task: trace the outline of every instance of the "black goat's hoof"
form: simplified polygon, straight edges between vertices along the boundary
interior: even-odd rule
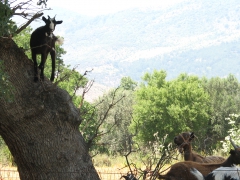
[[[51,77],[50,80],[52,83],[54,80],[54,78]]]

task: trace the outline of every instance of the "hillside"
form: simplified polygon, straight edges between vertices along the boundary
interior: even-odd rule
[[[181,73],[185,72],[191,74],[210,77],[217,76],[223,77],[231,73],[240,78],[238,71],[240,62],[239,63],[240,50],[239,52],[240,32],[240,4],[238,0],[194,0],[185,0],[169,7],[152,10],[144,9],[131,9],[108,15],[104,15],[93,17],[83,16],[65,9],[54,8],[54,11],[45,12],[45,14],[53,15],[57,14],[57,19],[62,19],[63,23],[56,28],[56,34],[65,37],[65,43],[63,46],[67,53],[64,57],[65,64],[77,65],[80,72],[87,70],[93,69],[93,73],[90,73],[89,78],[94,79],[96,83],[109,87],[118,86],[122,76],[129,76],[134,80],[139,81],[145,72],[150,72],[154,69],[163,69],[167,71],[169,79],[175,78]],[[37,26],[43,25],[41,21]]]

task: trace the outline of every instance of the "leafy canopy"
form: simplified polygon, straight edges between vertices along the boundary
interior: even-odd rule
[[[138,90],[137,88],[135,98],[136,102],[133,113],[135,121],[132,121],[131,128],[137,128],[139,132],[138,131],[137,139],[142,142],[147,143],[154,140],[154,134],[158,132],[160,137],[169,134],[169,141],[172,141],[173,137],[177,134],[184,131],[193,131],[200,134],[205,133],[204,127],[207,126],[209,115],[208,116],[209,108],[208,106],[209,102],[209,96],[204,90],[201,84],[201,80],[195,76],[190,76],[186,74],[182,74],[176,79],[169,81],[165,80],[167,75],[165,71],[160,71],[154,70],[152,74],[146,73],[143,77],[143,81]]]

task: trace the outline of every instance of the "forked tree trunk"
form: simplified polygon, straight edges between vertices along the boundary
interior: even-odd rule
[[[5,69],[10,81],[13,85],[14,98],[12,102],[9,102],[4,99],[0,99],[0,134],[3,138],[8,146],[12,154],[17,165],[21,180],[97,180],[99,177],[93,165],[84,140],[78,129],[81,120],[78,109],[74,106],[68,93],[57,87],[45,78],[43,83],[39,82],[35,83],[33,79],[34,74],[32,61],[28,59],[22,50],[18,48],[14,42],[10,39],[0,38],[0,61],[4,62]]]

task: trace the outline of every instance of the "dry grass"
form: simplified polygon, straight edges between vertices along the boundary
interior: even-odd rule
[[[98,173],[101,180],[122,180],[125,178],[120,178],[124,175],[128,175],[126,174],[130,171],[126,164],[126,161],[124,157],[110,157],[106,155],[102,155],[100,156],[93,159],[93,160],[95,168]],[[18,170],[17,172],[17,167],[0,167],[0,180],[20,180]],[[141,167],[140,163],[136,166],[139,168],[140,166],[143,171],[146,167],[147,166],[142,165]],[[132,158],[130,162],[138,161],[136,157],[132,157]],[[140,176],[139,172],[132,172],[137,175],[138,178]],[[162,167],[162,170],[166,169],[169,165]],[[132,170],[134,170],[134,167],[132,167]],[[164,172],[165,173],[168,171]]]
[[[96,167],[96,169],[98,173],[101,180],[116,180],[121,179],[122,175],[126,175],[128,171],[128,169],[123,169],[119,170],[121,169],[114,167]]]
[[[119,168],[105,167],[96,167],[96,169],[98,173],[101,180],[120,180],[122,175],[126,175],[127,173],[127,169],[124,169],[120,170]],[[19,174],[16,167],[4,167],[0,168],[0,180],[20,180]]]
[[[4,167],[0,168],[0,180],[20,180],[19,174],[16,167]]]

